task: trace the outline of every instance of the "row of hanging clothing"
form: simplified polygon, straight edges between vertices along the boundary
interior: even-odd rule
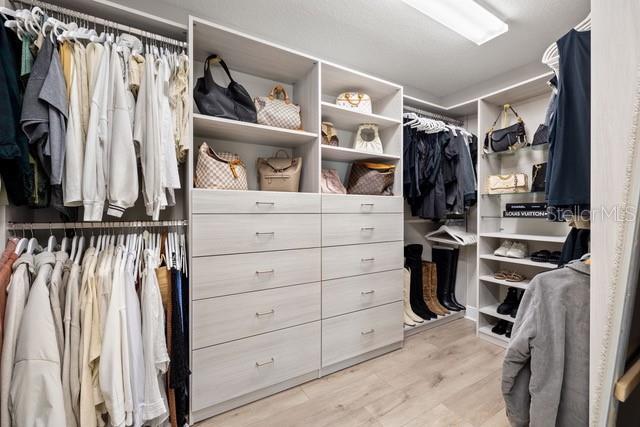
[[[477,202],[477,162],[477,137],[461,127],[452,125],[411,112],[404,112],[403,139],[404,147],[403,160],[404,194],[411,209],[411,214],[424,219],[439,220],[462,215]]]
[[[83,234],[63,238],[60,245],[52,234],[43,248],[36,238],[9,238],[0,259],[0,311],[2,318],[0,340],[0,422],[2,426],[157,426],[162,425],[185,426],[188,415],[188,287],[186,241],[182,226],[159,233],[153,229],[135,228],[117,233],[114,229],[86,239]]]
[[[2,23],[0,34],[0,76],[4,92],[0,98],[0,110],[5,118],[0,126],[0,176],[11,204],[36,208],[53,207],[67,220],[77,220],[81,206],[84,221],[100,221],[104,216],[121,217],[126,210],[134,206],[141,191],[147,215],[158,221],[160,211],[175,204],[175,191],[181,187],[178,163],[184,161],[189,146],[188,129],[190,102],[188,98],[189,61],[182,42],[149,38],[145,43],[132,34],[120,33],[117,26],[106,26],[100,34],[86,16],[70,11],[68,15],[58,13],[55,18],[45,9],[36,6],[29,9],[0,8]]]

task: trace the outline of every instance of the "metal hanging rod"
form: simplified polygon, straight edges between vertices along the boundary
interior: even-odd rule
[[[460,120],[449,117],[441,114],[428,111],[409,106],[403,106],[403,111],[410,112],[436,120],[439,120],[449,124],[459,126],[463,126],[464,122]]]
[[[150,228],[173,227],[184,227],[188,226],[188,220],[171,220],[169,221],[128,221],[106,222],[78,222],[56,223],[45,223],[41,222],[35,223],[31,223],[9,222],[7,226],[8,230],[16,231],[27,230],[52,230],[81,229],[113,229],[136,228]]]
[[[41,8],[46,11],[51,11],[72,18],[94,23],[101,26],[136,35],[144,38],[158,41],[162,43],[168,44],[183,48],[188,46],[187,42],[174,39],[115,22],[59,6],[48,3],[38,0],[9,0],[15,9],[17,3],[23,7],[28,6],[36,6]]]

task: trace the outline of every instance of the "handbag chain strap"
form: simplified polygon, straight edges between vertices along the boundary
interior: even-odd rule
[[[503,117],[503,128],[507,127],[508,121],[507,123],[508,115],[509,111],[514,112],[513,113],[519,123],[523,121],[511,104],[504,104],[502,109],[493,123],[488,133],[494,132],[496,125],[501,117]]]
[[[364,97],[364,95],[360,93],[357,94],[358,99],[357,102],[351,100],[351,96],[350,93],[345,93],[344,96],[348,103],[354,106],[358,106]]]

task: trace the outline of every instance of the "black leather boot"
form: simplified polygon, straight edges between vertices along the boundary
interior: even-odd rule
[[[518,294],[519,294],[516,305],[514,307],[510,313],[510,317],[515,318],[516,318],[520,303],[524,294],[524,291],[520,292],[519,290]]]
[[[504,335],[506,332],[507,328],[509,324],[510,323],[505,320],[499,320],[493,327],[491,330],[494,334],[500,335]]]
[[[497,307],[497,313],[505,315],[511,315],[515,309],[516,310],[519,303],[519,294],[517,288],[509,287],[507,295],[503,302]]]
[[[450,281],[450,290],[449,292],[452,303],[460,308],[460,310],[464,310],[467,308],[457,300],[455,291],[456,287],[457,279],[457,268],[460,250],[458,247],[453,250],[452,273],[452,277]]]
[[[511,338],[512,329],[514,324],[509,322],[507,326],[505,331],[505,335],[507,338]]]
[[[436,248],[438,247],[432,249],[432,261],[437,265],[437,297],[441,304],[450,311],[462,311],[459,307],[452,302],[450,291],[450,284],[452,273],[453,252],[452,249],[446,248]]]
[[[422,258],[423,246],[418,244],[406,245],[404,249],[405,257],[405,266],[409,269],[411,274],[410,285],[410,305],[415,314],[426,320],[434,319],[438,317],[429,310],[425,302],[423,291],[422,268]]]

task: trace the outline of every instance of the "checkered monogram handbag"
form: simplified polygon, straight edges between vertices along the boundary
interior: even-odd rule
[[[292,103],[285,90],[281,85],[276,85],[267,97],[256,97],[254,101],[257,112],[257,120],[259,124],[282,128],[302,130],[300,110],[299,106]]]
[[[347,188],[348,194],[375,195],[393,195],[393,188],[395,169],[395,165],[381,163],[363,162],[357,162],[352,165]]]
[[[246,167],[236,154],[223,152],[217,153],[208,146],[207,143],[202,143],[199,149],[199,153],[195,173],[195,187],[199,188],[233,190],[248,190]]]

